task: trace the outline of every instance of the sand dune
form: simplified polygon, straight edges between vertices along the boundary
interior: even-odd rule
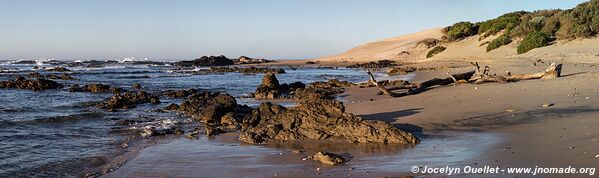
[[[431,58],[426,59],[426,53],[431,49],[417,43],[428,38],[440,39],[443,35],[440,27],[419,32],[373,42],[358,46],[340,54],[318,58],[317,61],[330,62],[356,62],[373,61],[385,59],[408,62],[416,62],[436,60],[455,60],[472,61],[503,60],[510,59],[515,60],[537,58],[546,60],[570,62],[577,62],[588,63],[599,62],[599,38],[583,39],[579,39],[571,41],[559,41],[552,45],[545,47],[534,49],[524,54],[516,55],[516,49],[520,40],[516,40],[510,44],[499,48],[489,52],[486,52],[487,43],[499,36],[499,34],[479,40],[479,35],[472,36],[460,41],[454,42],[444,42],[437,44],[448,48],[446,50]]]

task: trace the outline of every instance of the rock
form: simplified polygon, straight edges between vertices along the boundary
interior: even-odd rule
[[[45,77],[50,79],[54,79],[69,80],[75,80],[75,77],[74,79],[71,75],[67,74],[63,74],[59,75],[48,74],[50,75],[46,75]]]
[[[61,72],[65,72],[72,71],[68,69],[63,67],[57,66],[58,67],[46,69],[46,71]]]
[[[233,62],[236,64],[249,64],[266,63],[273,62],[273,61],[265,59],[252,58],[250,57],[245,56],[241,56]]]
[[[124,90],[120,88],[112,87],[108,85],[99,83],[97,84],[89,84],[82,87],[76,84],[69,87],[69,91],[72,92],[81,92],[100,93],[119,93],[124,92]]]
[[[340,155],[324,151],[320,151],[322,152],[318,152],[313,155],[307,157],[306,160],[310,160],[317,161],[323,164],[330,165],[336,165],[345,163],[347,161]]]
[[[163,109],[167,110],[178,110],[179,106],[176,104],[171,104],[169,105]]]
[[[347,68],[383,68],[395,66],[399,65],[394,62],[396,61],[386,60],[380,60],[376,62],[360,63],[355,64],[347,66]]]
[[[323,95],[318,93],[311,93],[306,91],[299,100],[299,105],[293,108],[288,109],[279,105],[275,105],[268,102],[262,104],[252,112],[252,118],[244,120],[242,131],[240,135],[240,141],[252,144],[258,144],[267,143],[271,141],[287,141],[301,139],[309,139],[333,141],[341,141],[359,143],[374,143],[407,144],[414,145],[418,143],[419,139],[412,135],[382,121],[366,120],[345,111],[343,104],[338,101],[330,99],[322,99]]]
[[[255,92],[250,95],[257,99],[267,99],[286,98],[290,98],[294,91],[301,88],[305,88],[305,84],[298,82],[293,83],[289,84],[284,84],[280,85],[279,82],[274,73],[267,73],[263,78],[261,84],[257,88]]]
[[[161,135],[174,134],[178,132],[182,132],[181,130],[171,125],[163,125],[159,126],[148,126],[144,127],[140,133],[142,137],[157,136]]]
[[[262,80],[261,86],[266,87],[264,88],[277,89],[279,86],[279,82],[274,73],[269,73],[265,74]]]
[[[57,89],[62,88],[62,85],[54,81],[40,78],[33,80],[27,79],[23,77],[17,77],[17,78],[13,80],[3,81],[0,82],[0,88],[10,88],[27,89],[35,91],[39,91],[49,89]]]
[[[135,89],[140,90],[142,89],[142,88],[141,84],[137,83],[135,83],[135,85],[134,83],[132,87]]]
[[[200,92],[200,90],[191,88],[193,89],[181,90],[167,90],[160,92],[160,95],[163,96],[174,98],[181,98],[190,96],[194,94],[196,94]]]
[[[316,64],[316,62],[312,61],[309,61],[305,62],[305,64],[312,65],[312,64]]]
[[[32,78],[44,78],[44,76],[38,72],[32,72],[34,73],[29,73],[27,76],[27,77]]]
[[[205,131],[205,135],[208,136],[214,136],[220,134],[225,132],[220,128],[218,127],[206,127]]]
[[[177,106],[177,111],[183,112],[193,118],[197,119],[206,124],[212,125],[216,125],[221,124],[221,120],[223,117],[227,120],[230,115],[237,122],[229,121],[224,122],[231,123],[239,123],[240,120],[251,112],[251,108],[244,105],[237,105],[235,98],[225,93],[212,93],[205,91],[200,93],[192,95],[185,101]],[[225,117],[226,114],[229,114],[229,116]]]
[[[126,109],[133,108],[138,104],[149,103],[156,104],[160,103],[158,97],[152,95],[144,91],[140,91],[136,93],[132,92],[127,92],[123,94],[118,93],[114,95],[114,96],[103,102],[98,104],[97,107],[102,109],[106,109],[110,111],[115,111],[118,109]]]
[[[27,77],[32,78],[46,78],[53,79],[70,80],[76,80],[71,75],[67,74],[56,75],[52,74],[45,75],[45,76],[37,72],[33,72],[28,74]]]
[[[281,74],[285,73],[285,70],[280,68],[260,68],[252,66],[250,67],[242,67],[244,68],[236,67],[210,67],[210,71],[212,72],[225,73],[229,72],[248,73],[270,73]]]
[[[174,65],[179,66],[185,67],[204,66],[220,66],[233,65],[234,63],[232,60],[222,55],[220,56],[209,56],[211,57],[204,56],[200,57],[202,58],[195,59],[191,61],[181,61],[174,63]]]
[[[400,75],[405,74],[416,71],[417,69],[415,67],[411,67],[410,66],[406,67],[400,67],[390,68],[387,70],[387,74],[392,75]]]
[[[541,106],[545,108],[546,108],[550,107],[554,105],[553,103],[546,103]]]

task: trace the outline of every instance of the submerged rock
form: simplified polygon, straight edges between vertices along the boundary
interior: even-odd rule
[[[233,65],[234,63],[232,60],[222,55],[218,56],[214,56],[206,57],[208,56],[203,56],[200,58],[189,61],[181,61],[174,63],[177,66],[185,67],[204,66],[220,66]]]
[[[300,100],[299,105],[293,108],[288,109],[282,106],[269,103],[264,103],[258,108],[253,111],[251,119],[246,120],[240,136],[240,140],[247,143],[256,144],[267,143],[271,141],[285,141],[303,139],[309,139],[333,141],[342,141],[360,143],[415,144],[419,142],[418,138],[391,125],[381,121],[375,120],[365,120],[350,113],[345,112],[345,108],[341,102],[329,99],[322,99],[322,94],[306,92]]]
[[[27,89],[35,91],[39,91],[49,89],[57,89],[62,88],[62,85],[54,81],[40,78],[33,80],[27,79],[23,77],[17,77],[16,79],[12,80],[4,81],[0,82],[0,88],[10,88]]]
[[[309,160],[317,161],[323,164],[330,165],[336,165],[345,163],[347,161],[340,155],[324,151],[319,151],[321,152],[318,152],[313,155],[309,156],[304,159]]]
[[[181,90],[167,90],[160,92],[160,95],[172,98],[181,98],[190,96],[194,94],[196,94],[200,92],[200,90],[191,88],[193,89]]]
[[[152,95],[144,91],[140,91],[136,93],[132,92],[127,92],[123,94],[118,93],[113,96],[107,100],[97,105],[97,107],[102,109],[106,109],[110,111],[115,111],[118,109],[126,109],[133,108],[138,104],[149,103],[156,104],[160,103],[158,97]]]
[[[108,85],[99,83],[97,84],[90,84],[82,86],[82,87],[76,84],[69,87],[69,91],[72,92],[81,92],[100,93],[120,93],[125,91],[121,88],[112,87]]]
[[[37,72],[33,72],[28,74],[27,77],[34,78],[46,78],[53,79],[70,80],[76,80],[71,75],[67,74],[62,74],[58,75],[52,74],[45,75],[45,76]]]

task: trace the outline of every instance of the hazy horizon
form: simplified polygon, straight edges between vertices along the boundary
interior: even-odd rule
[[[562,9],[571,8],[584,1],[579,0],[487,1],[480,2],[473,0],[449,1],[438,0],[401,2],[384,0],[370,1],[277,1],[273,0],[249,1],[120,1],[113,0],[101,1],[79,1],[69,0],[47,1],[21,1],[5,0],[0,8],[0,22],[4,28],[0,28],[0,60],[51,58],[65,60],[88,59],[122,59],[127,57],[174,60],[191,59],[206,55],[224,55],[230,58],[235,58],[242,55],[259,58],[280,59],[303,59],[336,54],[366,42],[402,35],[427,29],[447,26],[459,21],[471,21],[475,22],[493,18],[505,13],[521,10],[531,11],[543,9]]]

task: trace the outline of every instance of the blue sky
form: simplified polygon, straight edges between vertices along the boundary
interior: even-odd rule
[[[386,0],[238,0],[187,1],[183,0],[98,0],[94,1],[78,0],[0,0],[0,59],[43,58],[76,59],[119,59],[127,57],[158,59],[189,59],[205,55],[224,55],[235,58],[241,55],[269,58],[310,58],[338,53],[360,44],[379,39],[387,38],[436,27],[443,27],[459,21],[482,21],[509,12],[518,10],[557,9],[571,8],[584,1],[580,0],[417,0],[410,1]]]

